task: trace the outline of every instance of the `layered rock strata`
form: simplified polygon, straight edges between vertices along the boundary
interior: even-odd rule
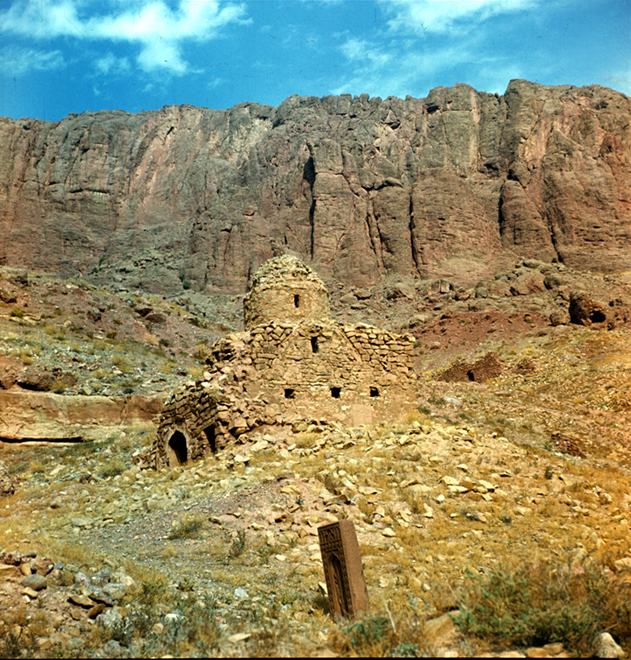
[[[479,92],[464,84],[433,89],[427,98],[290,97],[277,108],[244,102],[225,112],[179,105],[133,115],[120,111],[86,112],[57,122],[0,119],[0,262],[74,276],[81,273],[99,283],[171,293],[187,288],[207,292],[244,292],[256,268],[268,258],[288,252],[302,256],[323,275],[357,286],[370,286],[389,273],[473,283],[514,262],[515,255],[558,261],[574,268],[618,273],[631,269],[631,105],[627,96],[603,87],[544,86],[514,79],[503,96]]]

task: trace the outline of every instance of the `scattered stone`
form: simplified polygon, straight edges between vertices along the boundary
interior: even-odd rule
[[[617,572],[627,571],[631,570],[631,557],[625,557],[614,561],[614,567]]]
[[[38,597],[38,592],[33,589],[28,587],[24,587],[21,591],[20,593],[24,595],[26,595],[33,599],[34,599]]]
[[[439,617],[426,621],[423,628],[424,632],[424,639],[434,647],[443,647],[452,643],[458,634],[457,629],[449,613],[445,613]]]
[[[92,599],[85,595],[81,594],[71,594],[69,597],[69,601],[74,604],[80,606],[84,608],[90,609],[98,605]]]
[[[33,589],[37,591],[47,588],[48,584],[46,577],[42,575],[36,574],[32,574],[27,576],[23,579],[21,583],[23,587],[27,587]]]
[[[584,293],[579,292],[571,294],[569,306],[569,313],[572,323],[598,328],[607,326],[608,316],[606,307],[601,303],[597,302],[588,295]]]
[[[99,603],[90,608],[88,612],[88,616],[90,619],[94,619],[106,609],[106,605],[103,603]]]
[[[623,650],[615,641],[611,635],[607,632],[601,632],[594,639],[594,656],[600,658],[622,658],[626,655]]]
[[[106,628],[110,630],[114,629],[118,627],[122,621],[122,617],[120,613],[117,609],[108,609],[97,616],[96,621],[101,625]]]
[[[564,649],[563,644],[559,642],[555,643],[550,643],[543,646],[544,649],[551,655],[558,655],[563,653]]]

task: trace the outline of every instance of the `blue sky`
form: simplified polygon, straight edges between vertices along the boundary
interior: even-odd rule
[[[523,78],[543,84],[604,85],[631,95],[631,1],[623,0],[244,0],[0,0],[0,116],[38,118],[57,121],[72,112],[119,108],[131,113],[184,103],[220,109],[248,100],[277,106],[290,95],[363,94],[374,96],[425,97],[431,88],[465,82],[482,91],[503,93],[510,79]]]

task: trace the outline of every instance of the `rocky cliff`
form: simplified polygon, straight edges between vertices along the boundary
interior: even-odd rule
[[[460,283],[472,283],[521,256],[560,261],[574,268],[610,272],[631,271],[631,101],[624,95],[602,87],[546,87],[516,79],[502,97],[477,91],[464,84],[432,90],[427,98],[290,97],[277,108],[244,102],[224,112],[182,105],[134,115],[115,110],[71,115],[60,122],[0,119],[0,262],[71,276],[81,274],[96,282],[166,293],[188,288],[209,292],[243,292],[252,273],[264,260],[288,251],[303,257],[322,274],[358,286],[369,286],[388,273],[449,278]]]

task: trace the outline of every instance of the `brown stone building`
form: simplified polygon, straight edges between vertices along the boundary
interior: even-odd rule
[[[252,287],[244,301],[245,332],[223,338],[212,346],[203,380],[176,390],[167,401],[160,420],[154,451],[157,466],[174,465],[213,452],[251,430],[268,425],[280,425],[300,420],[337,422],[352,426],[387,419],[395,419],[414,404],[416,377],[412,362],[413,337],[394,334],[371,326],[345,324],[331,319],[326,288],[318,276],[296,257],[285,256],[268,260],[255,274]]]

